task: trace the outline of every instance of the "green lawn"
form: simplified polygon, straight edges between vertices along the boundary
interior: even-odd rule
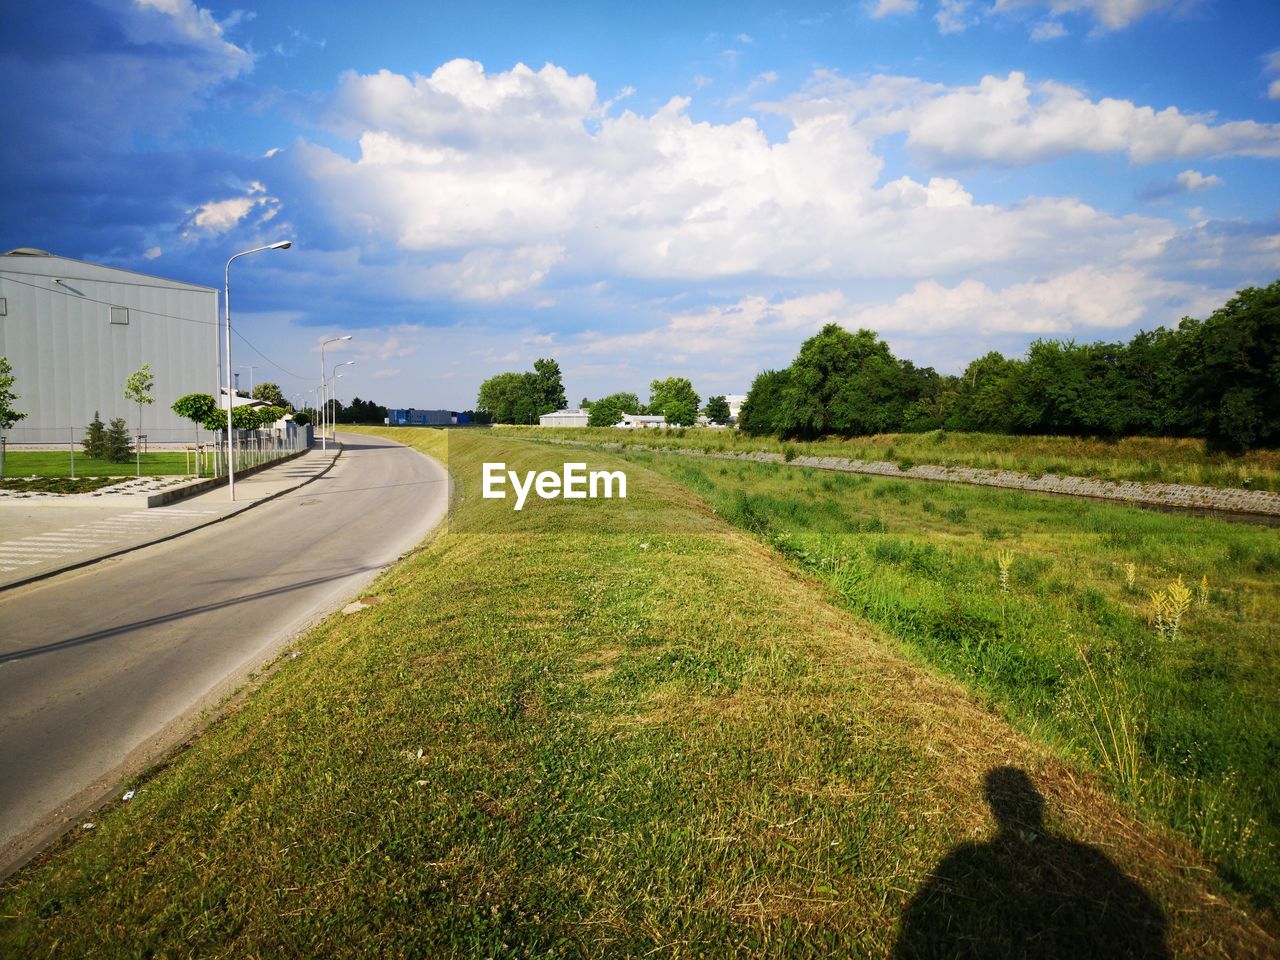
[[[564,451],[478,433],[374,429],[447,459],[456,482],[456,510],[438,536],[371,586],[369,608],[327,620],[299,641],[257,691],[120,803],[0,889],[0,953],[17,956],[696,956],[881,957],[891,951],[901,932],[939,942],[958,917],[919,892],[936,867],[951,880],[967,929],[998,954],[1042,921],[1078,956],[1126,942],[1143,930],[1142,896],[1096,868],[1107,858],[1145,889],[1166,918],[1174,951],[1264,957],[1277,942],[1236,906],[1189,844],[1138,823],[1091,781],[975,702],[963,689],[894,652],[892,640],[830,601],[838,596],[762,543],[722,522],[698,496],[638,464],[591,452],[587,462],[629,472],[627,500],[533,500],[521,511],[479,496],[481,463],[501,461],[518,470],[559,468]],[[994,844],[983,788],[989,770],[1024,769],[1047,802],[1045,825],[1011,831]],[[1034,869],[954,871],[977,850]],[[1084,910],[1058,912],[1058,896]]]
[[[69,450],[57,451],[10,451],[5,454],[4,470],[6,478],[47,477],[71,477],[71,458]],[[141,475],[183,475],[187,469],[195,470],[183,452],[153,452],[141,454]],[[133,458],[126,462],[118,463],[90,459],[77,449],[75,457],[75,477],[136,476],[137,468]]]
[[[1236,457],[1207,451],[1203,440],[1130,437],[1112,441],[1066,437],[1017,436],[937,431],[920,434],[890,434],[844,440],[830,438],[810,443],[790,443],[771,438],[748,437],[736,430],[701,428],[635,431],[605,428],[496,427],[501,434],[531,438],[552,438],[710,451],[761,451],[893,462],[903,466],[922,464],[1016,471],[1033,475],[1051,474],[1118,480],[1177,483],[1280,491],[1280,450],[1260,450]]]
[[[848,610],[887,629],[912,655],[967,685],[1034,737],[1106,776],[1118,794],[1152,821],[1166,824],[1192,838],[1238,888],[1274,910],[1280,902],[1280,675],[1280,540],[1275,529],[1106,504],[939,483],[883,479],[766,464],[730,463],[635,453],[634,460],[678,480],[716,505],[719,515],[762,538],[834,590]],[[1179,577],[1190,590],[1190,604],[1175,635],[1154,626],[1151,592],[1166,589]],[[1009,566],[1002,589],[1001,556]]]

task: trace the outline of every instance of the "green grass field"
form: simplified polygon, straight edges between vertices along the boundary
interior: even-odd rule
[[[521,512],[479,496],[481,462],[502,461],[519,470],[559,468],[564,450],[477,433],[377,429],[448,460],[456,482],[456,510],[440,533],[369,588],[371,607],[321,623],[228,716],[138,785],[138,796],[101,814],[0,890],[0,954],[19,956],[788,956],[887,956],[901,940],[945,947],[947,931],[960,927],[998,956],[1043,923],[1073,956],[1133,942],[1159,909],[1175,953],[1264,957],[1276,949],[1273,919],[1243,910],[1188,843],[1136,820],[1097,783],[987,710],[956,684],[901,655],[887,634],[841,608],[840,595],[759,541],[725,523],[682,484],[606,454],[584,454],[590,464],[628,470],[626,501],[533,501]],[[983,780],[1008,766],[1024,770],[1046,802],[1045,819],[993,837]]]
[[[6,478],[48,477],[71,477],[71,457],[69,451],[11,451],[6,453],[4,468]],[[141,455],[141,474],[145,476],[162,475],[182,475],[189,469],[194,471],[194,465],[183,452],[150,452]],[[120,463],[89,459],[78,449],[75,456],[75,472],[77,477],[131,477],[137,474],[135,459]]]
[[[1008,470],[1035,475],[1052,474],[1115,480],[1176,483],[1280,491],[1280,450],[1259,450],[1237,457],[1208,452],[1203,441],[1186,439],[1128,438],[1111,441],[1065,437],[1033,437],[937,431],[920,434],[890,434],[844,440],[830,439],[809,443],[781,442],[773,438],[748,437],[735,430],[700,428],[632,431],[609,428],[496,427],[500,434],[530,438],[552,438],[710,451],[761,451],[893,462],[903,466],[922,464]]]
[[[1195,840],[1239,888],[1273,910],[1280,901],[1280,698],[1280,539],[1274,529],[1075,500],[938,483],[893,480],[761,464],[736,464],[636,453],[634,460],[672,477],[708,499],[726,519],[764,539],[835,590],[849,610],[883,627],[917,658],[963,682],[1035,738],[1106,776],[1118,794],[1153,821],[1165,823]],[[1189,607],[1175,633],[1154,627],[1151,591],[1166,590],[1179,577],[1190,590]]]

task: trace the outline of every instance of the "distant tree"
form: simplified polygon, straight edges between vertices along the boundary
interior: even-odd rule
[[[275,382],[263,382],[255,385],[251,395],[253,399],[262,401],[272,406],[291,409],[280,387]]]
[[[105,459],[106,449],[106,427],[100,417],[100,413],[96,410],[94,417],[87,429],[83,445],[86,456],[92,459]]]
[[[250,408],[255,419],[255,429],[262,429],[270,426],[280,420],[287,412],[284,406],[269,406]]]
[[[688,378],[672,377],[660,380],[654,379],[650,385],[649,413],[663,416],[669,425],[690,426],[696,422],[700,400]]]
[[[709,398],[703,412],[710,422],[723,425],[727,424],[731,416],[731,410],[724,395]]]
[[[588,425],[593,427],[612,426],[620,422],[625,414],[633,414],[637,412],[640,406],[638,397],[634,393],[620,392],[602,398],[594,402],[589,409]]]
[[[309,412],[305,410],[297,411],[293,416],[293,422],[300,426],[304,426],[312,422]]]
[[[481,384],[477,400],[477,412],[483,412],[494,423],[533,424],[541,415],[566,407],[566,401],[558,362],[548,359],[539,359],[535,364],[535,372],[518,373],[514,372],[502,373],[488,379]]]
[[[738,428],[752,436],[778,435],[781,429],[778,425],[778,415],[784,390],[790,382],[788,371],[764,371],[755,378],[739,413]]]
[[[539,409],[538,415],[566,408],[567,402],[559,363],[553,359],[541,358],[534,362],[534,376],[536,377],[537,405]]]
[[[113,418],[104,436],[103,459],[115,463],[127,462],[134,453],[126,422],[123,418]]]

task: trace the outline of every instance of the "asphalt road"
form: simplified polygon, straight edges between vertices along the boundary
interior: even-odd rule
[[[189,735],[203,710],[218,703],[301,630],[343,605],[388,565],[421,540],[448,510],[448,477],[442,466],[414,451],[373,437],[344,436],[345,450],[328,474],[274,501],[185,536],[0,595],[0,876],[19,864],[116,789],[122,778],[144,768]]]

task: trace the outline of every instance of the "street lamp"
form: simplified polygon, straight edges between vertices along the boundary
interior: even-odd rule
[[[333,393],[334,395],[333,399],[337,400],[336,396],[337,390],[335,380],[342,377],[335,372],[342,366],[356,364],[355,359],[341,363],[337,364],[333,367],[331,379],[334,385]],[[329,425],[333,426],[333,417]],[[333,415],[336,418],[336,409]],[[335,431],[335,442],[336,440],[336,429]]]
[[[327,436],[325,431],[326,413],[326,389],[324,351],[328,343],[353,340],[351,334],[327,339],[321,343],[321,393],[320,397],[321,407],[321,421],[322,451],[327,451]]]
[[[286,240],[240,252],[229,258],[226,264],[224,293],[227,413],[229,494],[231,501],[235,501],[234,482],[234,437],[232,415],[234,406],[232,389],[231,320],[229,301],[229,272],[232,261],[240,257],[267,250],[283,250],[291,247],[291,241]]]

